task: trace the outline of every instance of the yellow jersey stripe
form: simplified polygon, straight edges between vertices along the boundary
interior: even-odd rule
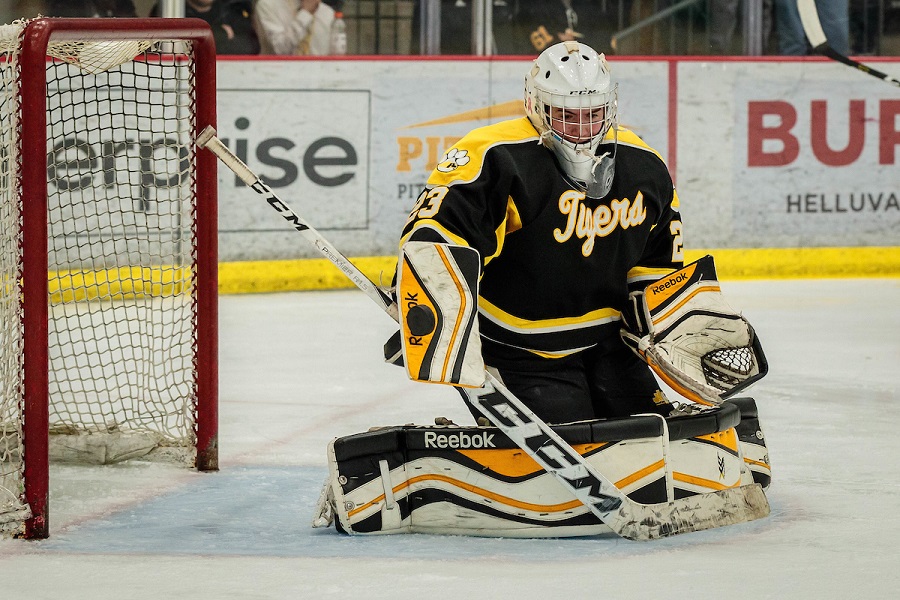
[[[491,321],[504,328],[518,333],[531,334],[536,334],[575,330],[609,323],[620,319],[620,312],[614,309],[608,308],[599,309],[580,316],[557,318],[533,321],[514,316],[500,309],[482,297],[479,301],[479,310],[481,314]]]

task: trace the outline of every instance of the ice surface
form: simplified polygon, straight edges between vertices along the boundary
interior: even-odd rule
[[[731,599],[894,598],[900,586],[900,435],[900,382],[900,279],[839,279],[778,281],[723,282],[725,294],[756,327],[770,362],[770,374],[753,388],[772,461],[771,516],[755,522],[640,544],[611,537],[527,540],[418,535],[350,537],[308,526],[325,472],[325,445],[330,439],[379,425],[430,424],[436,415],[471,424],[471,418],[452,389],[408,382],[403,370],[383,364],[380,347],[393,330],[392,322],[358,291],[221,297],[220,310],[220,473],[202,474],[162,465],[135,462],[105,467],[52,467],[50,539],[44,541],[0,540],[0,588],[5,599],[158,599],[381,598],[650,599],[711,596]]]

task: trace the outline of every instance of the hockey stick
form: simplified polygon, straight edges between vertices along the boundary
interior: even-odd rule
[[[466,402],[484,415],[543,468],[553,475],[615,533],[630,540],[647,540],[753,520],[768,515],[769,507],[761,486],[755,484],[679,499],[672,502],[647,505],[634,502],[594,468],[554,431],[490,374],[486,372],[486,384],[479,389],[463,388]],[[399,320],[397,306],[354,265],[286,204],[216,137],[214,128],[205,128],[195,143],[211,151],[321,252],[395,320]]]
[[[834,50],[829,44],[826,36],[822,28],[814,0],[796,0],[803,28],[814,52],[818,53],[899,87],[900,80],[891,77],[886,74],[854,60]]]

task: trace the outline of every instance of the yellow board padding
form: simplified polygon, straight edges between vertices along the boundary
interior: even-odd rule
[[[685,250],[685,262],[690,263],[707,254],[714,255],[719,280],[752,279],[882,277],[900,278],[900,246],[893,247],[797,248]],[[220,294],[259,293],[353,288],[354,284],[327,259],[298,259],[292,260],[225,262],[219,264],[218,281]],[[190,278],[183,267],[126,267],[101,271],[62,271],[50,273],[51,302],[84,300],[98,297],[111,298],[135,297],[139,295],[173,295],[182,292],[182,287],[190,284]],[[373,282],[386,287],[390,285],[397,263],[397,256],[369,256],[349,259]]]
[[[713,255],[719,280],[752,279],[860,277],[900,277],[900,247],[737,249],[685,250],[685,262],[690,263],[707,254]],[[221,263],[219,271],[219,289],[222,294],[352,288],[353,284],[327,259],[300,259],[302,260]],[[396,256],[350,258],[364,273],[377,284],[389,285],[397,263]]]
[[[326,259],[300,259],[294,260],[235,262],[219,263],[219,294],[260,293],[351,288],[356,286],[332,263]],[[396,256],[383,256],[379,257],[355,257],[350,259],[368,278],[378,285],[390,286],[398,260]]]
[[[150,267],[123,267],[101,270],[65,270],[49,272],[48,277],[49,300],[51,304],[97,300],[126,300],[148,297],[168,297],[179,296],[189,292],[192,282],[192,270],[189,266],[161,265]]]
[[[692,262],[709,253],[714,257],[719,280],[750,279],[805,278],[896,277],[900,277],[900,246],[892,247],[831,247],[809,248],[771,248],[696,250],[685,250],[685,263]]]

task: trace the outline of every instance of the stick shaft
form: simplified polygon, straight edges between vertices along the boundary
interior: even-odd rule
[[[834,50],[828,43],[827,37],[822,27],[814,0],[797,0],[797,5],[803,28],[814,52],[821,54],[827,57],[894,85],[900,86],[900,80],[893,78],[882,72],[850,58]]]
[[[826,44],[826,45],[817,51],[827,57],[857,69],[858,70],[883,80],[896,86],[900,87],[900,80],[892,77],[884,73],[865,64],[856,61],[839,53]]]
[[[214,129],[210,125],[201,133],[196,142],[199,147],[208,149],[212,152],[245,183],[254,191],[262,196],[270,206],[274,209],[299,232],[311,242],[317,250],[345,274],[352,282],[385,310],[395,321],[399,319],[397,306],[389,296],[379,288],[346,257],[306,221],[298,215],[238,157],[217,137]]]

